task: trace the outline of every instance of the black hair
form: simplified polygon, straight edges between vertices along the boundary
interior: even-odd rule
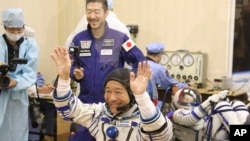
[[[86,0],[86,7],[87,9],[87,4],[91,3],[92,2],[98,2],[102,3],[104,11],[107,11],[108,9],[108,5],[107,0]]]

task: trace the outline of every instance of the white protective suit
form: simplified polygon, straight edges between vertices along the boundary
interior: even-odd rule
[[[28,141],[28,107],[29,103],[28,98],[27,89],[36,82],[37,76],[36,71],[37,73],[38,58],[39,54],[39,50],[38,46],[36,42],[33,38],[24,38],[24,41],[20,44],[19,53],[19,58],[27,59],[27,64],[18,65],[14,72],[9,71],[7,75],[8,75],[13,79],[17,81],[17,85],[15,87],[8,89],[2,89],[0,93],[0,141]],[[6,43],[2,35],[0,37],[0,61],[8,65],[8,48]]]
[[[198,131],[204,129],[205,133],[204,137],[208,140],[229,140],[229,132],[230,134],[229,128],[230,130],[229,125],[236,124],[240,125],[244,123],[249,113],[246,106],[243,102],[239,101],[231,101],[233,102],[224,101],[222,100],[226,97],[225,92],[227,91],[223,91],[218,94],[215,94],[211,96],[206,100],[198,106],[193,108],[194,109],[177,109],[173,114],[173,121],[178,124],[181,125],[194,129]]]
[[[140,101],[136,96],[135,98],[138,104],[134,104],[127,112],[118,116],[113,116],[107,108],[105,103],[93,104],[83,104],[76,96],[75,97],[70,89],[67,94],[63,95],[57,97],[54,92],[53,96],[54,102],[57,108],[58,113],[66,120],[72,120],[77,123],[88,128],[91,135],[98,141],[107,141],[111,139],[107,134],[114,134],[113,130],[117,129],[118,135],[114,140],[125,141],[139,141],[143,140],[148,141],[169,141],[172,137],[172,124],[169,119],[163,116],[158,108],[156,109],[156,113],[152,115],[152,118],[145,120],[141,115],[142,110],[140,109],[146,108],[157,108],[154,106],[147,107],[147,105],[153,104],[147,92],[140,96]],[[57,91],[57,95],[60,95],[58,89]],[[141,104],[146,106],[140,107]],[[60,84],[60,78],[58,82]]]

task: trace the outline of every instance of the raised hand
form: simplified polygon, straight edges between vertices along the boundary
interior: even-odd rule
[[[67,50],[65,50],[67,49],[62,47],[58,47],[54,49],[54,53],[51,54],[51,57],[55,64],[57,69],[57,72],[60,78],[66,80],[70,79],[69,76],[70,75],[71,61]]]
[[[138,95],[143,94],[146,90],[148,83],[148,82],[150,79],[152,71],[151,70],[149,64],[148,65],[146,61],[142,61],[144,62],[139,62],[138,65],[138,70],[136,76],[135,75],[132,71],[130,74],[130,86],[132,91],[134,95]]]

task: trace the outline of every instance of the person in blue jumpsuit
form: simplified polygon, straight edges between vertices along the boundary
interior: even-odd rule
[[[130,37],[130,33],[126,25],[118,18],[116,14],[113,10],[114,5],[114,1],[112,0],[107,0],[108,8],[109,12],[107,18],[106,16],[106,20],[108,23],[110,28],[117,30],[124,33],[129,37]],[[80,20],[75,28],[68,37],[65,44],[67,48],[68,47],[69,47],[74,36],[78,33],[82,31],[87,29],[87,26],[88,22],[86,18],[86,14],[84,14]]]
[[[166,90],[168,90],[172,87],[177,86],[178,88],[179,89],[184,88],[189,86],[188,83],[185,83],[179,82],[173,79],[170,75],[166,68],[160,64],[160,59],[161,61],[163,50],[164,52],[165,45],[161,43],[155,42],[146,45],[147,56],[146,57],[150,65],[153,72],[152,78],[157,85],[157,86],[161,87]]]
[[[80,83],[80,90],[79,99],[84,103],[93,103],[104,102],[103,88],[105,77],[112,71],[118,68],[123,68],[125,63],[131,65],[133,70],[136,71],[138,62],[145,60],[145,56],[141,51],[135,44],[126,34],[119,31],[115,29],[110,28],[107,22],[106,23],[106,18],[109,14],[108,5],[106,0],[86,0],[86,17],[88,22],[87,29],[75,35],[73,39],[71,44],[78,48],[79,54],[76,55],[72,54],[73,62],[71,69],[70,77],[77,82]],[[81,132],[82,137],[79,137],[78,141],[82,140],[86,140],[91,141],[91,139],[87,139],[87,137],[92,138],[89,134],[84,136]],[[73,138],[78,138],[76,134]]]
[[[158,102],[158,107],[161,107],[162,112],[166,111],[164,110],[169,110],[165,104],[163,104],[169,96],[168,95],[172,93],[172,94],[176,92],[175,91],[179,89],[188,87],[190,86],[195,87],[194,84],[190,83],[191,84],[179,82],[172,78],[166,68],[160,64],[160,61],[162,57],[162,53],[163,53],[165,47],[164,44],[157,42],[152,42],[154,43],[149,43],[146,47],[147,54],[146,57],[151,67],[153,73],[152,74],[152,79],[155,83],[158,88],[163,88],[165,91],[166,95],[164,95],[163,100],[163,101]]]
[[[21,8],[11,8],[3,11],[2,16],[2,20],[5,31],[0,37],[0,65],[1,69],[0,84],[0,138],[1,141],[28,141],[28,107],[29,103],[28,99],[27,88],[31,86],[36,82],[37,74],[36,75],[39,55],[39,48],[34,38],[29,38],[23,37],[25,26],[23,13]],[[17,62],[20,64],[15,64],[14,58],[25,59]]]

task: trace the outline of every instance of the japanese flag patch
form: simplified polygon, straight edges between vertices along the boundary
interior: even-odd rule
[[[135,44],[132,39],[129,39],[122,45],[123,47],[127,52],[135,46]]]

